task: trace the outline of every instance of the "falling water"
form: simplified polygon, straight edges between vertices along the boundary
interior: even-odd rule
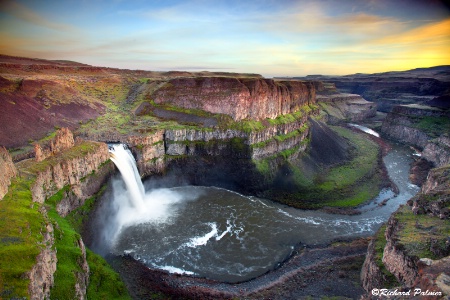
[[[182,193],[165,188],[155,189],[146,191],[143,185],[137,169],[135,160],[130,151],[124,144],[109,144],[109,150],[111,155],[111,159],[120,171],[120,176],[114,176],[111,180],[110,188],[106,193],[110,201],[101,203],[96,215],[93,234],[96,236],[91,247],[97,252],[104,255],[114,251],[117,241],[120,240],[122,234],[127,228],[137,226],[141,224],[151,224],[157,227],[163,224],[170,223],[176,217],[179,210],[183,205],[187,201],[196,199],[201,192],[195,191]]]
[[[130,194],[130,199],[134,207],[141,210],[145,208],[144,203],[144,199],[145,191],[139,174],[137,169],[135,160],[130,150],[126,148],[125,144],[115,144],[109,146],[109,150],[111,154],[111,159],[119,170]]]

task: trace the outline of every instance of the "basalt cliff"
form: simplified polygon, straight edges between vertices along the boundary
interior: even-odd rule
[[[297,207],[347,209],[367,200],[368,190],[374,193],[389,184],[383,174],[380,143],[341,125],[368,119],[376,115],[376,105],[355,94],[341,93],[334,84],[313,80],[283,80],[267,79],[255,74],[168,72],[137,71],[94,67],[78,63],[0,56],[0,104],[1,108],[0,157],[0,219],[6,221],[1,224],[0,296],[5,299],[23,298],[38,299],[57,298],[90,299],[102,298],[129,299],[128,289],[114,270],[104,260],[89,249],[89,233],[84,229],[104,190],[105,183],[116,170],[109,158],[107,142],[126,142],[135,157],[141,177],[170,178],[172,185],[183,184],[222,186],[248,195],[257,195]],[[448,136],[429,136],[422,149],[424,158],[437,165],[447,165]],[[337,260],[360,259],[365,246],[364,241],[356,246],[335,246],[330,250]],[[416,199],[410,204],[421,212],[437,209]],[[423,186],[424,193],[442,186],[429,179]],[[165,297],[176,294],[154,288],[155,295]],[[447,217],[445,200],[438,213]],[[340,180],[347,172],[352,172],[351,180]],[[169,275],[163,274],[150,283],[154,284]],[[436,177],[437,182],[445,181],[437,170]],[[346,250],[348,255],[337,259]]]

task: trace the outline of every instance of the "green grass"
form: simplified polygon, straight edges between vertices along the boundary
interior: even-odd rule
[[[17,165],[20,176],[13,178],[9,191],[0,202],[0,298],[7,299],[29,298],[28,289],[29,281],[26,275],[36,263],[36,257],[45,247],[42,234],[46,231],[46,227],[49,223],[53,224],[55,243],[52,247],[57,249],[57,269],[54,275],[55,283],[51,290],[51,299],[75,299],[75,292],[76,272],[81,272],[80,262],[83,256],[77,242],[81,239],[79,231],[95,201],[95,197],[88,199],[83,206],[74,211],[66,218],[60,217],[55,208],[69,190],[69,186],[64,187],[47,200],[44,204],[33,202],[30,188],[33,184],[37,174],[51,166],[71,158],[83,156],[99,147],[99,143],[84,142],[55,156],[38,163],[31,161],[21,163]],[[91,270],[90,277],[94,286],[88,286],[89,299],[130,299],[123,283],[115,272],[109,268],[104,260],[92,254],[88,258]],[[45,209],[49,215],[41,213],[41,209]]]
[[[74,298],[74,285],[76,281],[75,272],[82,272],[79,263],[82,258],[78,242],[83,225],[89,217],[89,213],[95,204],[96,200],[102,195],[107,186],[103,186],[100,191],[92,197],[87,199],[83,205],[70,213],[65,219],[58,215],[55,209],[56,204],[61,200],[64,193],[64,188],[46,201],[50,211],[49,214],[58,225],[58,229],[55,233],[56,242],[55,244],[58,251],[58,261],[57,270],[55,274],[55,285],[51,292],[51,299],[61,299]],[[90,268],[89,277],[89,285],[87,289],[87,299],[130,299],[129,294],[119,276],[108,264],[102,257],[87,249],[86,258]]]
[[[253,160],[253,162],[255,165],[258,172],[265,175],[266,173],[267,175],[270,171],[270,167],[269,160],[267,159],[260,159],[256,160],[257,159]]]
[[[78,244],[81,238],[81,237],[70,225],[67,220],[59,216],[54,207],[48,205],[49,215],[56,223],[54,234],[55,240],[55,246],[57,250],[57,268],[54,277],[54,284],[51,290],[51,299],[75,299],[75,285],[77,281],[77,273],[82,273],[83,271],[80,265],[83,259],[81,250]],[[53,196],[58,198],[58,195]]]
[[[419,214],[415,215],[409,207],[405,206],[400,208],[395,215],[401,225],[399,230],[397,231],[398,243],[402,245],[409,256],[415,256],[422,258],[440,259],[441,257],[436,256],[433,252],[430,251],[431,239],[434,239],[440,241],[441,248],[445,250],[445,243],[450,233],[450,220],[444,220],[424,214]]]
[[[0,297],[9,298],[19,298],[28,296],[28,287],[29,281],[26,275],[36,263],[36,256],[41,252],[43,237],[41,233],[46,231],[45,226],[48,221],[44,217],[39,211],[40,204],[32,202],[32,196],[30,190],[30,186],[34,179],[30,176],[25,177],[17,177],[13,179],[9,191],[0,202]]]
[[[96,198],[104,191],[104,187],[97,195],[86,200],[84,205],[72,212],[65,218],[60,217],[56,211],[55,206],[62,198],[64,191],[60,191],[47,200],[47,205],[49,215],[56,224],[55,237],[55,246],[57,250],[57,269],[54,275],[55,281],[53,288],[51,290],[51,299],[75,299],[75,294],[76,272],[84,272],[79,264],[83,258],[79,243],[81,237],[79,233],[88,216],[88,213],[95,203]],[[87,289],[87,299],[131,299],[125,286],[118,275],[107,263],[102,257],[86,248],[86,257],[89,267],[89,285]]]
[[[300,208],[314,209],[321,208],[326,206],[348,208],[357,206],[376,196],[379,192],[382,179],[378,171],[379,167],[379,146],[375,143],[367,139],[362,135],[353,133],[351,130],[339,127],[332,127],[338,134],[348,139],[354,147],[350,160],[342,163],[329,169],[322,169],[308,174],[303,168],[302,161],[292,160],[298,149],[294,148],[283,151],[276,156],[269,157],[255,162],[256,167],[259,172],[263,174],[268,173],[269,161],[274,159],[275,157],[280,156],[286,161],[291,160],[286,167],[289,168],[288,175],[283,175],[283,185],[267,191],[267,197],[271,198],[283,203]],[[303,143],[308,143],[307,138]]]
[[[102,257],[87,249],[87,258],[90,268],[90,272],[89,285],[87,291],[87,299],[94,300],[106,300],[113,299],[124,300],[131,299],[125,285],[121,280],[119,276]]]
[[[266,128],[262,123],[261,121],[253,120],[243,120],[241,121],[235,122],[231,124],[230,128],[233,129],[241,131],[246,133],[257,132],[262,130]]]
[[[415,127],[423,131],[432,137],[436,137],[440,136],[443,132],[450,132],[450,118],[442,116],[443,117],[439,117],[425,116],[427,117],[423,117],[419,118],[418,122],[412,125]]]
[[[380,150],[378,145],[362,136],[342,127],[332,127],[332,129],[340,135],[348,139],[355,148],[352,155],[352,159],[328,170],[322,172],[313,180],[314,184],[304,190],[303,196],[312,200],[315,198],[316,202],[311,206],[354,207],[374,197],[378,194],[381,177],[377,172],[379,165],[378,155]]]

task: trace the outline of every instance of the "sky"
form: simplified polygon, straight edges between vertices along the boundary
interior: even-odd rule
[[[438,0],[202,0],[66,0],[26,1],[0,0],[0,54],[37,58],[70,60],[98,66],[161,71],[175,70],[198,71],[218,71],[256,73],[269,77],[276,76],[301,76],[315,74],[340,75],[358,73],[371,73],[450,64],[450,7]]]

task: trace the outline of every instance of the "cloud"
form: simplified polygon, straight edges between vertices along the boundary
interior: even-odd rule
[[[54,30],[61,31],[73,31],[76,29],[69,25],[62,23],[58,23],[52,22],[41,16],[33,11],[27,7],[17,2],[11,0],[1,1],[0,9],[4,12],[13,16],[18,19],[32,24]]]
[[[446,48],[450,47],[450,18],[437,22],[429,23],[422,26],[417,27],[407,31],[395,34],[388,34],[384,37],[374,41],[377,45],[392,45],[405,46],[410,45],[423,46],[425,42],[425,44],[436,44],[434,43],[443,44]]]

